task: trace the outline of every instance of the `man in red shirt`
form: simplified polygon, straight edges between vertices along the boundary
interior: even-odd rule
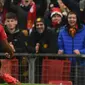
[[[10,55],[10,57],[13,57],[13,50],[10,46],[7,40],[7,38],[6,34],[2,25],[0,25],[0,41],[2,44],[6,52],[8,52]]]

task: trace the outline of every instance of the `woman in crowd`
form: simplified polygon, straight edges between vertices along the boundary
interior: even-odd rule
[[[62,29],[59,34],[58,40],[58,44],[59,48],[58,54],[77,54],[75,55],[85,54],[85,26],[84,25],[80,23],[79,18],[78,18],[76,13],[72,12],[69,12],[68,16],[67,17],[67,24],[66,25],[62,27]],[[80,84],[84,82],[83,79],[81,82],[80,79],[81,78],[85,78],[83,77],[78,77],[81,75],[82,75],[83,72],[82,72],[84,68],[85,64],[85,59],[79,58],[80,59],[76,58],[67,58],[71,61],[72,67],[75,67],[76,62],[78,62],[78,63],[80,67],[82,66],[84,67],[79,70],[78,68],[79,76],[77,77],[79,78],[78,82],[80,83],[77,84]],[[75,75],[72,74],[75,73],[74,68],[70,69],[73,71],[71,71],[72,73],[71,77]],[[74,81],[74,78],[71,79]]]

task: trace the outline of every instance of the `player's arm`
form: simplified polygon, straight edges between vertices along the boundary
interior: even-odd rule
[[[0,25],[0,42],[2,43],[2,47],[3,46],[5,51],[9,53],[12,58],[13,56],[13,50],[9,44],[7,40],[7,36],[2,25]]]
[[[13,50],[9,44],[7,40],[8,39],[5,39],[1,41],[5,51],[9,53],[11,58],[12,57],[13,57],[14,52],[13,51]]]

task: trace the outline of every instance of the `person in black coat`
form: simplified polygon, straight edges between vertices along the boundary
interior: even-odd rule
[[[28,52],[35,53],[56,53],[57,52],[56,49],[57,45],[56,44],[56,36],[55,32],[51,31],[53,30],[47,29],[47,27],[46,26],[43,18],[37,18],[35,22],[35,26],[33,30],[33,31],[29,37],[30,37],[29,40],[31,41],[28,41],[29,45],[28,50],[30,51]],[[37,44],[39,46],[37,49]]]
[[[48,54],[53,53],[57,53],[57,49],[56,38],[56,33],[49,29],[48,30],[46,26],[43,18],[40,17],[36,19],[35,24],[33,31],[29,37],[30,37],[28,41],[28,46],[29,44],[28,49],[28,51],[31,53],[45,53],[43,54],[48,53],[50,53]],[[42,65],[42,61],[44,57],[45,56],[41,57],[38,56],[35,62],[35,78],[36,76],[35,80],[36,78],[35,82],[38,83],[40,82],[41,78],[41,70],[42,66],[40,65]]]

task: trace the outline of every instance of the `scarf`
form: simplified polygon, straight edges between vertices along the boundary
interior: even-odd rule
[[[70,27],[69,30],[69,34],[73,37],[74,37],[78,29],[78,25],[77,25],[73,27]]]
[[[28,13],[27,24],[27,29],[29,29],[33,28],[33,25],[36,18],[36,6],[34,2],[32,2],[31,5],[31,7]]]
[[[27,15],[27,29],[30,29],[33,28],[33,25],[36,18],[36,4],[33,1],[29,4],[30,5],[30,9],[27,9],[28,10],[28,15]],[[24,6],[22,2],[20,3],[20,5],[22,7]],[[26,9],[26,8],[25,8]]]
[[[57,22],[56,22],[52,22],[52,25],[55,29],[58,24]]]

